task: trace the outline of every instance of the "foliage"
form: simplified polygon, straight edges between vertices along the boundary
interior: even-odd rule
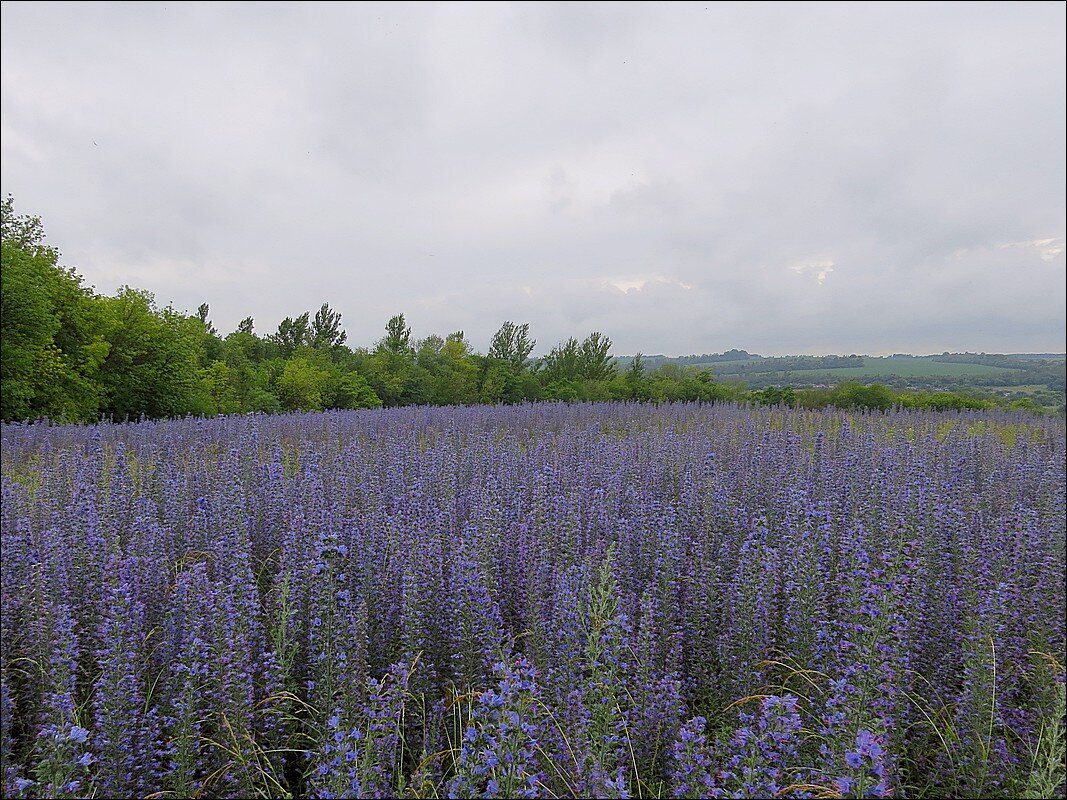
[[[309,330],[310,343],[312,347],[330,350],[341,347],[347,339],[347,333],[341,329],[341,314],[331,309],[325,301],[316,313]]]
[[[330,377],[328,372],[315,364],[311,359],[297,357],[287,361],[282,372],[277,381],[278,395],[285,409],[308,411],[324,409],[323,397]]]
[[[297,349],[311,344],[311,332],[308,311],[295,318],[287,317],[280,322],[276,333],[271,338],[272,343],[277,347],[279,355],[284,358],[290,358]]]
[[[135,419],[142,415],[153,418],[202,413],[208,410],[200,393],[199,369],[203,357],[202,326],[196,318],[184,316],[169,308],[158,310],[151,294],[124,287],[115,297],[102,299],[103,321],[103,337],[108,346],[107,354],[100,366],[99,377],[104,398],[102,412],[116,419]]]
[[[383,352],[400,356],[411,355],[412,349],[410,344],[411,328],[407,325],[403,314],[399,314],[390,318],[386,326],[386,336],[379,342],[378,349]]]
[[[540,370],[543,380],[547,383],[562,381],[605,381],[615,374],[614,366],[610,357],[611,340],[597,332],[593,332],[580,343],[573,337],[553,348],[541,361]]]
[[[530,330],[528,322],[517,326],[510,321],[505,321],[497,333],[493,336],[488,353],[488,359],[501,361],[514,372],[519,373],[526,369],[528,360],[534,348],[536,341],[530,337]]]
[[[43,226],[38,218],[15,215],[11,196],[2,204],[2,266],[0,270],[0,417],[6,420],[46,416],[61,420],[83,420],[95,418],[101,393],[96,374],[109,346],[100,333],[99,309],[92,303],[89,291],[82,286],[79,275],[58,265],[59,252],[43,243]]]
[[[363,376],[356,372],[339,372],[335,371],[331,375],[327,385],[327,401],[330,408],[345,409],[354,409],[377,408],[382,407],[382,402]]]
[[[830,396],[831,404],[839,408],[847,409],[886,410],[890,409],[894,403],[894,397],[888,388],[879,384],[863,385],[853,381],[846,381],[834,389]]]

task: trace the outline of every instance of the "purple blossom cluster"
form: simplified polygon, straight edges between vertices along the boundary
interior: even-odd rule
[[[539,690],[536,680],[536,671],[525,658],[519,657],[513,664],[497,663],[495,672],[499,679],[497,687],[480,693],[464,732],[453,779],[448,785],[448,797],[538,797],[542,776],[539,766],[539,728],[537,706]]]
[[[396,795],[398,777],[396,767],[401,756],[402,722],[411,670],[405,663],[396,664],[379,680],[369,679],[367,687],[368,699],[355,727],[347,728],[342,717],[344,711],[338,708],[326,722],[325,736],[315,751],[308,754],[318,762],[314,769],[312,795],[327,798],[352,797],[389,798]]]
[[[761,699],[759,716],[742,712],[739,716],[739,727],[732,733],[724,768],[719,777],[725,796],[750,798],[777,797],[802,782],[799,773],[799,748],[802,724],[797,708],[798,698],[791,695],[766,697]]]
[[[866,414],[693,404],[612,404],[478,408],[416,408],[85,426],[3,425],[0,527],[0,774],[3,797],[985,797],[1059,790],[1065,648],[1065,428],[1062,420],[980,412]]]

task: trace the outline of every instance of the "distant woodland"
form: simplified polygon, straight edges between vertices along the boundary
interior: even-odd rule
[[[977,390],[977,383],[952,391],[903,385],[868,384],[848,374],[818,382],[796,380],[797,373],[864,368],[863,356],[842,356],[763,359],[738,349],[714,356],[613,358],[611,338],[596,331],[558,343],[543,357],[532,358],[536,343],[528,323],[502,322],[485,354],[473,351],[462,330],[415,340],[403,313],[389,318],[377,343],[352,347],[342,326],[342,314],[328,303],[285,319],[270,334],[257,332],[252,315],[242,320],[236,330],[224,335],[213,326],[207,302],[191,314],[158,305],[150,292],[125,286],[111,297],[94,292],[73,269],[60,266],[58,250],[44,243],[44,228],[40,218],[16,214],[10,195],[2,207],[2,290],[0,294],[0,413],[4,421],[50,420],[72,422],[246,413],[370,408],[418,404],[451,405],[600,400],[738,402],[875,409],[897,406],[952,409],[1000,407],[1039,410],[1044,406],[1028,396]],[[1063,364],[1031,358],[1032,383],[1062,388]]]

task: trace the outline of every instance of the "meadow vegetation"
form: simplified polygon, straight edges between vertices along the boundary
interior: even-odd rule
[[[1061,418],[968,411],[867,413],[699,403],[614,403],[386,409],[188,419],[132,424],[3,426],[0,693],[0,766],[4,797],[1049,797],[1064,792],[1065,532],[1065,427]]]

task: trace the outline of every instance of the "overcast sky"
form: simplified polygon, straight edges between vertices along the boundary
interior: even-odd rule
[[[393,313],[404,312],[416,337],[462,329],[480,351],[503,320],[529,322],[541,353],[563,338],[599,330],[613,338],[616,353],[704,353],[738,347],[765,354],[935,352],[954,350],[1065,351],[1065,4],[527,4],[59,4],[2,2],[2,192],[14,195],[17,212],[42,216],[50,243],[101,293],[131,284],[184,311],[209,301],[213,321],[224,334],[252,314],[259,334],[272,334],[281,318],[329,303],[342,314],[351,345],[371,345]]]

